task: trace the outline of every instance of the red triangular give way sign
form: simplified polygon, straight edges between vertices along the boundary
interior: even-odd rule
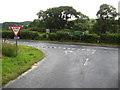
[[[22,26],[10,26],[10,28],[14,34],[16,37],[22,28]]]

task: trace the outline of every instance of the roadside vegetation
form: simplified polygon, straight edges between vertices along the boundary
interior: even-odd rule
[[[50,8],[46,10],[45,11],[41,10],[37,13],[38,19],[32,20],[34,21],[26,25],[24,25],[23,31],[22,29],[19,35],[21,39],[41,40],[55,41],[64,42],[70,42],[89,43],[108,44],[114,44],[118,45],[119,44],[120,36],[119,31],[120,33],[120,18],[118,19],[115,18],[119,15],[114,7],[110,5],[106,4],[102,4],[99,9],[96,13],[96,19],[91,19],[86,15],[85,15],[79,11],[76,11],[73,7],[69,6],[62,6]],[[10,25],[14,25],[16,23],[13,23],[5,22],[3,25],[2,37],[4,38],[8,38],[12,39],[14,37],[9,28],[7,28],[5,31],[5,27],[9,27]],[[50,33],[46,33],[46,29],[50,29]],[[74,18],[74,20],[71,20],[71,18]]]
[[[0,41],[0,88],[2,85],[2,43]]]
[[[31,68],[31,66],[39,61],[44,58],[44,53],[42,51],[32,47],[24,46],[19,46],[18,55],[19,56],[16,56],[15,49],[15,45],[9,44],[4,43],[2,50],[3,52],[2,51],[3,56],[1,60],[2,62],[2,83],[3,85],[10,81],[11,80],[15,79],[17,77],[24,72]],[[1,72],[0,74],[1,76]]]

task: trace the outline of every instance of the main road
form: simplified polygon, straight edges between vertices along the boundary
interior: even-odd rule
[[[93,46],[76,45],[72,44],[49,43],[45,42],[37,41],[29,41],[19,40],[18,43],[20,45],[25,45],[33,47],[35,47],[42,50],[45,54],[45,58],[41,61],[32,66],[32,68],[18,77],[18,78],[10,82],[3,87],[6,88],[118,88],[118,48],[107,47]],[[14,42],[16,41],[10,40],[6,42],[16,43]]]

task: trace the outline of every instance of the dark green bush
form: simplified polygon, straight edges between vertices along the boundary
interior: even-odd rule
[[[59,30],[56,34],[56,36],[57,40],[64,41],[65,41],[70,39],[70,35],[69,37],[68,33],[60,31]]]
[[[55,33],[49,33],[49,39],[52,40],[63,41],[65,41],[68,40],[66,41],[70,40],[70,35],[69,37],[68,33],[60,31],[59,31]]]
[[[102,37],[102,41],[100,41],[104,43],[108,43],[119,44],[120,42],[120,34],[116,33],[111,34],[109,33],[105,33],[107,34],[103,34]]]
[[[54,33],[50,33],[48,37],[49,37],[49,40],[55,41],[53,40],[58,40],[57,37],[58,36]]]
[[[48,35],[45,33],[41,33],[39,36],[39,40],[48,40]]]
[[[28,29],[31,31],[35,31],[44,33],[45,32],[46,32],[45,28],[32,27]]]
[[[11,32],[9,31],[2,31],[2,38],[8,38],[13,39],[14,38],[14,34],[13,34],[11,30]]]
[[[97,42],[99,40],[99,36],[95,34],[84,34],[86,35],[82,36],[82,41],[85,42],[91,43],[92,42]]]
[[[17,56],[16,55],[16,46],[13,44],[7,43],[3,43],[2,48],[2,54],[6,56],[13,57]]]
[[[28,32],[24,31],[21,31],[20,36],[21,39],[31,39],[36,40],[37,39],[38,41],[39,37],[39,34],[37,32],[27,31]]]
[[[73,41],[80,41],[80,37],[81,39],[83,38],[79,36],[81,35],[73,35],[72,38]]]

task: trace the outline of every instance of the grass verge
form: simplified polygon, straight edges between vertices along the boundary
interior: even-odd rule
[[[24,72],[31,68],[32,65],[37,62],[43,59],[44,57],[44,53],[42,51],[32,47],[26,46],[19,46],[18,56],[14,57],[3,56],[1,60],[2,60],[2,85],[3,85],[10,81],[11,80],[15,79],[17,77]]]

